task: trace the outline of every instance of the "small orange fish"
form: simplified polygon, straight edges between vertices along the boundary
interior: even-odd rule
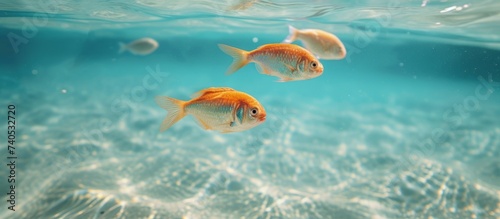
[[[307,50],[299,46],[291,44],[270,44],[264,45],[252,51],[246,51],[233,47],[221,44],[219,44],[219,48],[234,59],[226,74],[231,74],[251,62],[255,62],[258,70],[260,73],[269,75],[279,77],[281,82],[296,80],[304,80],[314,78],[320,76],[323,72],[323,65]]]
[[[266,118],[266,112],[262,105],[253,97],[245,93],[229,88],[218,88],[212,87],[200,91],[194,95],[192,100],[184,101],[164,96],[159,96],[155,98],[157,104],[168,111],[167,116],[161,125],[160,131],[164,131],[184,117],[189,114],[193,115],[201,126],[207,130],[215,130],[224,133],[243,131],[250,129],[264,122]]]
[[[309,29],[299,30],[293,27],[294,26],[289,26],[289,34],[287,38],[282,42],[287,43],[291,43],[296,40],[300,40],[304,45],[305,48],[310,51],[320,59],[340,60],[346,57],[346,51],[345,47],[339,38],[332,34],[322,30],[314,29]]]

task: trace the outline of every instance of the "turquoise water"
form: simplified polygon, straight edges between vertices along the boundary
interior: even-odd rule
[[[372,218],[500,218],[500,17],[498,1],[367,1],[232,1],[167,1],[147,0],[125,1],[9,1],[0,2],[0,112],[4,121],[0,132],[2,163],[0,173],[0,199],[9,200],[10,185],[15,185],[15,211],[7,209],[12,203],[1,201],[0,218],[173,218],[194,219],[217,218]],[[341,60],[321,60],[325,70],[320,77],[309,80],[279,83],[276,78],[258,73],[253,63],[230,75],[224,75],[232,60],[216,46],[221,43],[249,50],[264,44],[281,42],[288,34],[288,24],[300,28],[317,28],[336,34],[346,45],[347,57]],[[154,103],[154,97],[159,95],[188,100],[192,94],[207,87],[230,87],[248,93],[260,101],[267,111],[267,122],[248,131],[226,134],[204,130],[189,116],[164,132],[157,131],[167,112]],[[9,183],[7,139],[7,105],[16,106],[16,183]],[[159,41],[159,48],[150,55],[119,54],[118,42],[129,42],[142,37],[151,37]]]

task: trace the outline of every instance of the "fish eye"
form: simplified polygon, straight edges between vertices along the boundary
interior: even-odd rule
[[[252,108],[250,111],[251,116],[253,116],[257,115],[258,111],[258,109],[256,108]]]
[[[310,66],[313,68],[316,68],[318,64],[315,62],[311,62]]]

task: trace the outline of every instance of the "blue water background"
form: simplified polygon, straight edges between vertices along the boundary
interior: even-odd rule
[[[0,89],[2,114],[5,118],[8,104],[16,104],[18,172],[16,213],[8,211],[6,202],[1,205],[0,218],[500,218],[500,50],[498,3],[494,1],[406,2],[345,1],[277,2],[255,1],[248,8],[236,10],[232,8],[239,1],[202,1],[180,2],[130,1],[102,3],[52,2],[32,4],[7,2],[1,7],[0,52]],[[252,63],[230,76],[224,74],[232,59],[217,48],[219,42],[251,51],[262,44],[281,42],[287,36],[289,24],[301,28],[320,28],[335,33],[346,45],[348,57],[340,61],[322,60],[325,71],[322,76],[311,80],[279,83],[276,78],[259,74]],[[191,117],[185,118],[164,133],[157,132],[166,112],[154,103],[154,96],[163,95],[186,100],[196,91],[213,86],[226,86],[249,93],[265,106],[269,119],[259,127],[241,133],[223,134],[202,130]],[[118,54],[118,42],[128,42],[145,36],[155,38],[161,46],[152,55]],[[1,200],[6,199],[7,177],[7,167],[0,171]],[[25,24],[45,14],[48,21],[29,30]],[[27,41],[15,48],[7,36],[25,37]],[[483,87],[491,84],[489,94]],[[1,131],[2,142],[7,136]]]

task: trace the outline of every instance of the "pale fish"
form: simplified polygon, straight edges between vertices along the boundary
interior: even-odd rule
[[[264,45],[252,51],[246,51],[233,47],[221,44],[219,44],[219,48],[234,59],[226,74],[231,74],[251,62],[256,63],[257,68],[260,73],[278,77],[280,78],[279,82],[287,81],[311,79],[320,76],[323,72],[323,65],[307,50],[299,46],[291,44],[270,44]]]
[[[120,42],[119,44],[120,50],[119,48],[119,53],[124,53],[122,52],[128,51],[133,54],[136,55],[146,55],[150,54],[156,50],[159,46],[159,43],[155,40],[151,38],[143,38],[136,40],[127,44]]]
[[[200,91],[194,95],[192,100],[184,101],[164,96],[159,96],[155,98],[157,104],[169,112],[160,127],[160,131],[165,131],[174,124],[187,115],[193,115],[203,129],[210,130],[215,130],[224,133],[244,131],[252,128],[264,122],[266,118],[266,112],[262,105],[253,97],[243,92],[237,91],[231,88],[218,88],[212,87]]]
[[[292,26],[289,26],[289,34],[287,38],[282,42],[287,43],[291,43],[296,40],[300,40],[306,49],[310,51],[320,59],[339,60],[345,58],[346,54],[346,50],[344,45],[338,37],[332,34],[322,30],[314,29],[307,29],[301,30],[297,29]]]
[[[255,3],[259,1],[257,0],[240,0],[240,2],[239,3],[234,5],[230,7],[229,6],[229,10],[243,10],[247,9],[253,5]]]

